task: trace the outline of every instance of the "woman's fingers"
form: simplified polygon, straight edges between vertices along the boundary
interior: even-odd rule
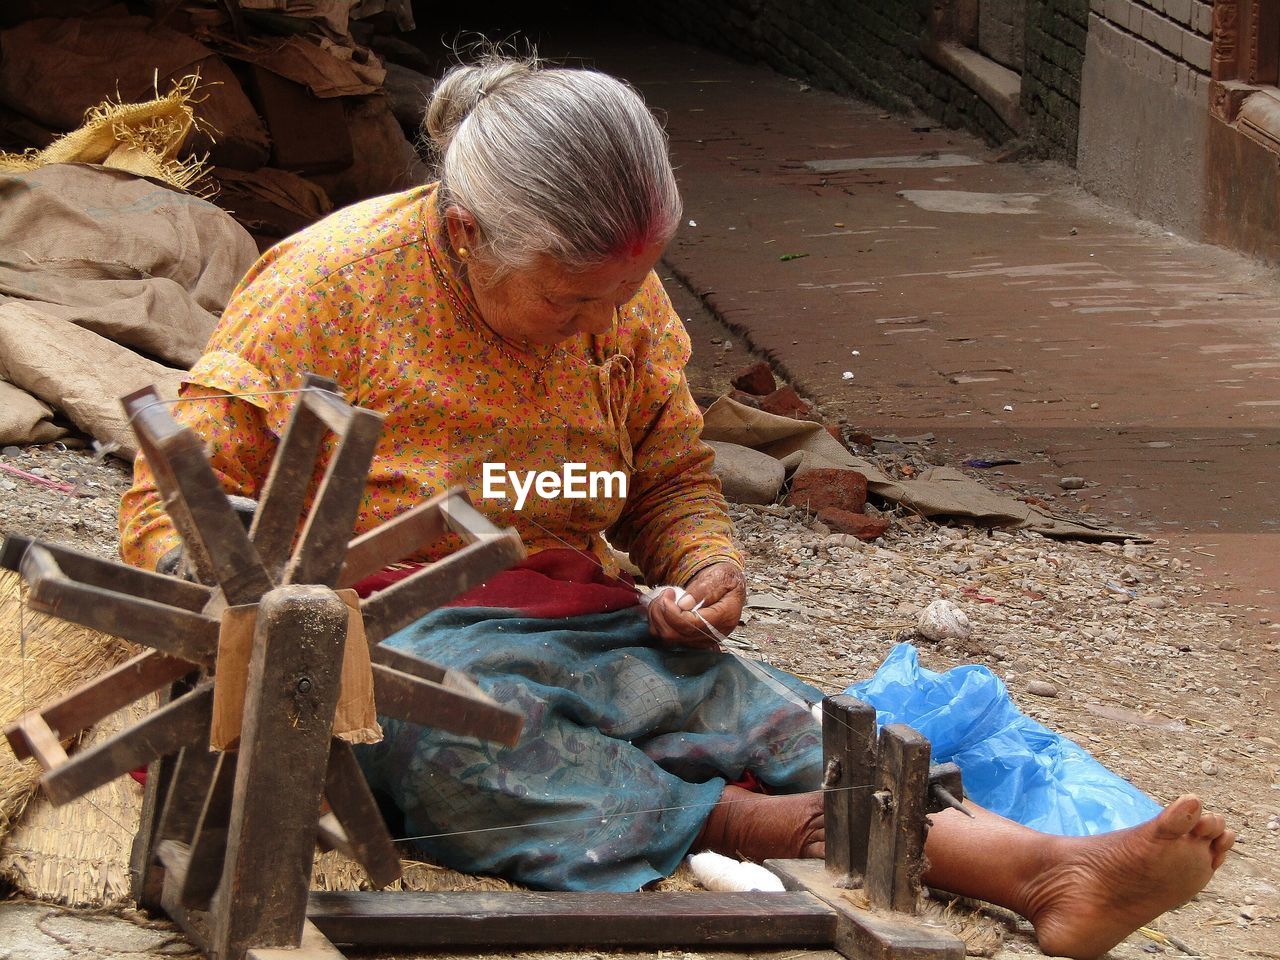
[[[700,611],[703,618],[723,634],[731,632],[738,624],[746,597],[745,579],[741,570],[735,563],[721,562],[703,569],[692,579],[686,588],[688,594],[702,603]]]
[[[719,649],[718,639],[696,613],[680,609],[675,599],[674,591],[666,591],[651,602],[648,608],[648,617],[651,631],[655,636],[671,645],[703,649]]]
[[[677,599],[674,590],[664,590],[650,603],[648,613],[651,633],[669,644],[704,649],[720,649],[717,634],[726,635],[738,625],[746,594],[745,581],[741,569],[731,562],[715,563],[699,571],[687,585],[685,594]]]

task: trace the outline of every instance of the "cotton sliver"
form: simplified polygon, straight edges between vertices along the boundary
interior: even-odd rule
[[[675,602],[679,602],[683,597],[687,595],[687,591],[681,587],[672,585],[670,586],[656,586],[640,591],[639,596],[639,600],[642,606],[646,608],[659,596],[666,590],[670,590],[674,591],[675,597]]]
[[[780,879],[774,874],[760,865],[740,861],[709,851],[688,856],[688,863],[695,877],[702,886],[712,892],[782,892],[784,887]]]

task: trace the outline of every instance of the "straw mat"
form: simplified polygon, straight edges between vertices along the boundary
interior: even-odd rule
[[[134,649],[128,642],[25,609],[25,587],[18,574],[0,569],[0,724],[7,725],[25,713],[61,696],[133,655]],[[39,768],[33,760],[18,762],[6,745],[0,745],[0,844],[36,789]]]

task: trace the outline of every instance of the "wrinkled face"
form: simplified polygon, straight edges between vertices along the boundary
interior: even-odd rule
[[[553,345],[581,333],[602,334],[611,330],[617,309],[635,296],[664,249],[666,243],[654,243],[584,271],[570,271],[548,256],[542,255],[533,267],[508,273],[496,281],[492,280],[492,272],[477,260],[468,266],[472,292],[483,319],[495,332],[513,341],[545,346]]]

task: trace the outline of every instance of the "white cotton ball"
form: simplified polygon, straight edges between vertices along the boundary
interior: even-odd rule
[[[670,590],[674,592],[674,599],[676,603],[688,593],[683,588],[675,585],[661,585],[641,590],[639,594],[639,600],[643,607],[647,608],[663,591]]]
[[[715,892],[780,892],[785,889],[780,879],[770,871],[757,864],[740,861],[709,851],[688,856],[688,863],[696,879],[707,890]]]
[[[917,632],[926,639],[937,642],[946,639],[967,639],[972,631],[971,622],[963,610],[949,600],[941,599],[932,602],[918,614]]]

